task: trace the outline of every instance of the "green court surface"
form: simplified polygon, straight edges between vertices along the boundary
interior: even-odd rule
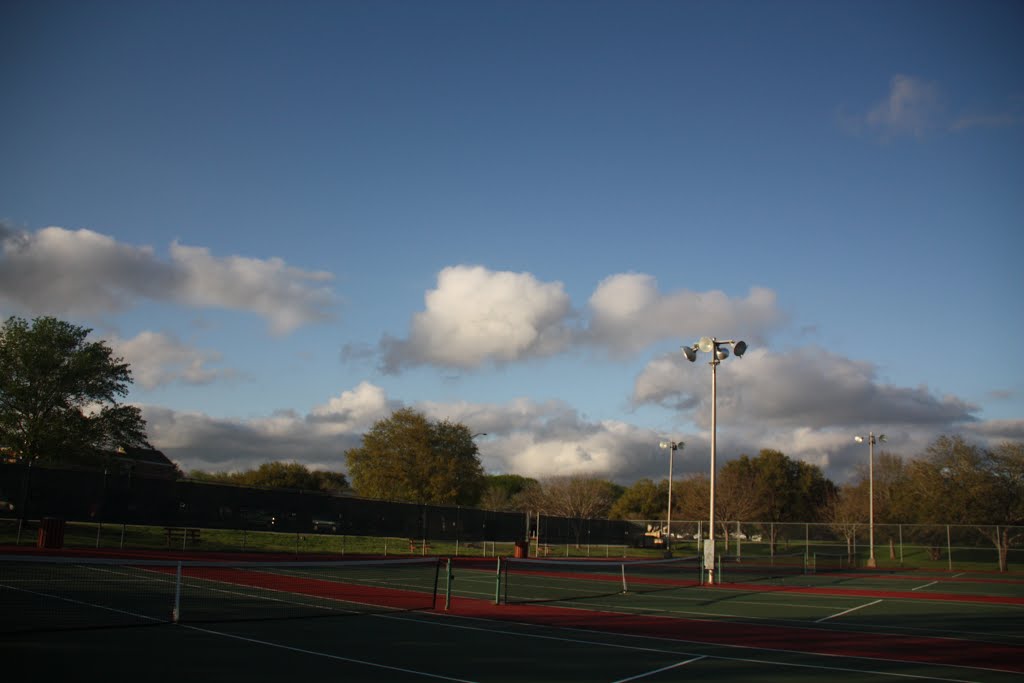
[[[333,568],[276,564],[272,566],[184,567],[177,582],[168,567],[90,564],[81,558],[60,564],[57,575],[34,565],[0,560],[0,667],[10,680],[136,681],[146,683],[194,678],[215,681],[591,681],[603,683],[690,681],[876,681],[880,680],[1017,681],[1024,679],[1024,578],[1019,574],[866,573],[789,575],[762,583],[700,585],[691,567],[659,567],[649,572],[579,561],[567,567],[528,565],[501,586],[494,562],[475,561],[453,564],[450,602],[445,610],[446,564],[390,565],[347,563]],[[176,598],[183,618],[173,624],[165,614]],[[434,601],[432,571],[437,569],[439,592]]]

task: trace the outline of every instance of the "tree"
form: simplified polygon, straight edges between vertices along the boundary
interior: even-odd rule
[[[843,486],[829,496],[822,514],[832,530],[843,536],[846,543],[848,560],[852,560],[854,553],[854,543],[857,535],[865,525],[865,521],[868,517],[867,498],[867,488],[864,484]]]
[[[343,492],[349,489],[344,473],[315,470],[309,470],[306,466],[299,463],[271,462],[261,464],[258,468],[239,472],[210,473],[194,470],[189,473],[189,477],[196,480],[231,484],[241,486],[265,488],[283,488],[331,492]]]
[[[0,330],[0,444],[8,448],[20,459],[96,463],[119,447],[151,448],[145,436],[145,423],[138,408],[117,401],[128,393],[131,380],[130,367],[102,341],[86,341],[91,330],[49,317],[37,318],[30,324],[23,319],[11,316]]]
[[[404,500],[424,504],[448,504],[473,505],[479,501],[486,480],[472,433],[465,425],[447,421],[431,422],[421,413],[411,409],[401,409],[388,418],[380,420],[364,435],[362,446],[348,450],[346,456],[353,487],[360,495],[389,500]]]
[[[517,496],[532,485],[537,485],[536,480],[518,475],[509,474],[487,475],[485,489],[479,504],[484,509],[502,511],[510,511],[518,509],[517,504]]]
[[[650,479],[645,478],[636,482],[625,490],[614,503],[609,513],[610,518],[615,519],[660,520],[666,516],[668,488],[667,479],[657,484]]]
[[[907,462],[898,455],[883,450],[875,454],[873,479],[874,501],[874,520],[876,524],[876,539],[879,533],[887,537],[890,561],[896,559],[896,532],[900,523],[914,520],[915,514],[912,501],[904,492],[909,490]],[[858,467],[858,479],[851,484],[854,489],[849,495],[859,496],[863,509],[862,519],[870,521],[871,474],[867,462]],[[831,502],[826,508],[825,521],[832,522],[831,510],[833,506]]]
[[[548,515],[568,519],[578,546],[581,541],[585,521],[592,519],[605,518],[622,489],[612,482],[589,476],[576,475],[549,478],[541,482],[538,487],[532,487],[521,493],[521,498],[533,509]]]
[[[794,460],[777,450],[763,448],[755,458],[744,455],[722,467],[723,484],[720,491],[716,491],[716,501],[721,498],[722,514],[715,513],[723,520],[728,519],[729,508],[733,508],[734,519],[748,519],[755,515],[762,521],[769,523],[770,542],[774,548],[783,523],[814,521],[836,488],[816,466]]]
[[[910,463],[909,474],[912,501],[921,518],[935,522],[973,526],[997,548],[999,571],[1006,571],[1009,547],[1019,538],[1010,527],[1024,526],[1024,444],[1009,442],[1002,443],[993,451],[969,443],[959,436],[942,436],[928,446],[922,457]],[[934,558],[942,542],[942,537],[931,538]]]

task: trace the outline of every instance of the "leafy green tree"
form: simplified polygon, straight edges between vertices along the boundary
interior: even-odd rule
[[[342,492],[349,488],[344,473],[312,470],[299,463],[271,462],[261,464],[257,468],[239,472],[208,473],[198,470],[190,471],[189,477],[196,480],[262,488],[285,488],[315,491]]]
[[[131,380],[130,367],[102,341],[86,341],[91,330],[49,317],[36,318],[30,323],[18,317],[9,317],[0,330],[0,444],[11,450],[18,459],[96,463],[119,447],[151,448],[146,439],[145,423],[138,408],[118,402],[128,393]]]
[[[517,496],[531,486],[537,484],[536,480],[518,475],[510,474],[502,474],[500,475],[487,475],[484,493],[480,501],[480,507],[490,510],[505,511],[517,510]]]
[[[820,512],[826,505],[835,488],[816,466],[794,460],[777,450],[763,448],[755,458],[745,455],[728,463],[722,468],[716,493],[716,516],[725,524],[727,519],[754,519],[769,523],[767,529],[773,547],[786,522],[806,522],[818,519]]]
[[[485,478],[472,432],[464,425],[447,421],[431,422],[421,413],[411,409],[401,409],[387,419],[379,420],[363,438],[363,445],[346,452],[349,473],[354,488],[360,495],[390,500],[403,500],[426,504],[449,504],[472,505],[478,502],[483,491]]]
[[[941,523],[975,526],[997,548],[1000,571],[1007,571],[1009,549],[1021,536],[1019,527],[1024,526],[1024,443],[1004,442],[992,451],[967,442],[960,436],[942,436],[927,447],[922,457],[912,462],[909,467],[910,498],[921,519]],[[935,550],[941,547],[942,539],[931,540]]]
[[[609,516],[614,519],[660,520],[666,516],[668,490],[667,479],[657,483],[647,477],[636,482],[622,493],[615,502],[609,512]],[[673,498],[677,497],[673,489]]]

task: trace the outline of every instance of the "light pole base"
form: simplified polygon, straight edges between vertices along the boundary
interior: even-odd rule
[[[865,566],[868,568],[872,568],[873,569],[877,567],[876,560],[874,557],[870,557],[867,561]]]

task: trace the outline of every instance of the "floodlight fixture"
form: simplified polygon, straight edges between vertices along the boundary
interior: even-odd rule
[[[671,531],[672,497],[673,463],[675,450],[683,450],[685,443],[681,441],[663,441],[658,445],[662,449],[667,449],[670,451],[668,484],[668,500],[667,517],[665,549],[667,553],[671,552]]]
[[[715,564],[714,560],[715,544],[715,492],[717,418],[716,414],[717,394],[717,365],[730,355],[730,346],[737,357],[742,357],[747,350],[747,342],[736,340],[720,340],[714,337],[703,336],[695,345],[681,347],[685,358],[691,362],[695,361],[698,350],[702,352],[712,354],[712,359],[709,363],[712,367],[711,431],[711,448],[709,518],[708,544],[704,548],[709,583],[714,584]]]
[[[862,436],[858,435],[854,437],[854,438],[857,443],[862,443],[864,442],[864,438]]]

